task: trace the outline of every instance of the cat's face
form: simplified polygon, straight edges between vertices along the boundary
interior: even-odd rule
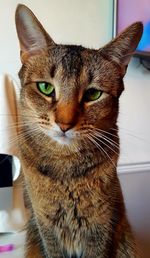
[[[133,25],[122,34],[118,39],[113,41],[100,50],[93,50],[84,48],[80,46],[74,46],[58,45],[54,43],[41,26],[29,9],[22,5],[17,8],[16,17],[17,30],[20,40],[22,53],[21,57],[23,64],[21,71],[19,73],[22,85],[21,96],[21,105],[25,123],[28,127],[36,129],[39,135],[43,135],[44,140],[52,142],[58,146],[76,146],[80,147],[80,142],[92,142],[94,145],[97,140],[101,141],[101,135],[115,127],[118,113],[118,100],[123,88],[123,78],[131,53],[136,46],[141,36],[142,30],[142,26],[140,22]]]
[[[21,72],[21,78],[23,78],[22,98],[23,112],[29,115],[28,120],[30,125],[36,123],[36,126],[46,135],[59,144],[71,144],[75,141],[87,137],[91,138],[91,134],[95,132],[96,134],[104,133],[98,129],[105,130],[115,127],[118,105],[118,98],[123,88],[122,78],[120,71],[116,65],[104,59],[98,51],[85,49],[81,47],[69,46],[54,46],[49,51],[47,57],[45,54],[30,58]]]

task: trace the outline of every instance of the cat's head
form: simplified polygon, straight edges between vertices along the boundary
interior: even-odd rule
[[[47,141],[51,141],[58,146],[70,146],[85,139],[88,141],[96,144],[97,140],[104,132],[109,131],[116,126],[116,121],[118,113],[118,100],[120,95],[123,90],[123,78],[125,74],[128,63],[142,35],[143,25],[139,22],[133,24],[121,33],[120,35],[105,46],[97,50],[90,49],[79,46],[56,44],[47,33],[32,12],[25,5],[19,5],[16,11],[16,24],[21,50],[21,55],[22,67],[19,74],[22,86],[21,93],[21,106],[24,123],[30,129],[34,129],[39,135],[43,135],[43,140]]]

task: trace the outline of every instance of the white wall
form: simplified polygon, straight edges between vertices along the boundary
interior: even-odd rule
[[[45,0],[41,1],[31,0],[26,0],[24,1],[19,1],[29,6],[34,12],[50,34],[57,43],[63,43],[82,44],[90,47],[97,48],[101,46],[111,39],[112,31],[112,0]],[[121,142],[121,156],[120,163],[150,162],[150,117],[149,113],[150,107],[150,72],[148,72],[140,66],[139,67],[138,61],[133,61],[128,70],[128,73],[125,79],[125,91],[121,97],[120,102],[120,115],[119,119]],[[7,0],[3,1],[0,1],[0,33],[1,37],[0,44],[0,73],[9,73],[15,78],[17,78],[17,73],[20,67],[19,54],[19,46],[15,29],[14,15],[18,0]]]
[[[125,78],[125,90],[122,95],[120,101],[120,113],[119,120],[122,151],[121,159],[121,163],[135,163],[150,162],[150,71],[148,71],[143,67],[139,63],[139,59],[134,59],[129,66],[127,74]]]
[[[98,48],[104,44],[111,39],[112,30],[111,26],[112,18],[112,0],[66,0],[45,0],[41,1],[33,0],[7,0],[3,1],[0,1],[0,33],[1,37],[0,44],[0,72],[8,72],[15,75],[19,67],[19,47],[15,29],[15,22],[14,20],[15,10],[18,3],[22,3],[27,5],[35,14],[42,23],[51,36],[55,41],[59,43],[82,44],[86,46]]]

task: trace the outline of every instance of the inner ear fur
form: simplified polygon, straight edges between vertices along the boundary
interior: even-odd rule
[[[34,55],[41,52],[45,50],[50,46],[55,44],[54,42],[45,30],[42,25],[30,9],[24,5],[20,4],[19,4],[16,10],[15,18],[16,22],[16,27],[19,40],[20,44],[21,61],[24,62],[29,56]]]
[[[100,52],[111,60],[117,63],[122,66],[127,67],[128,64],[135,51],[142,36],[143,30],[143,26],[142,22],[138,22],[134,23],[128,27],[114,39],[100,50]]]

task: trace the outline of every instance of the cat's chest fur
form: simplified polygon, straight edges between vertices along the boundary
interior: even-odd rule
[[[84,250],[84,223],[86,223],[86,220],[85,220],[78,215],[78,210],[75,203],[68,204],[68,208],[65,210],[64,208],[60,209],[60,210],[56,215],[57,218],[55,222],[54,230],[57,237],[58,241],[65,256],[65,257],[69,258],[74,257],[79,258],[81,257]]]
[[[86,244],[86,240],[88,233],[90,224],[95,224],[95,220],[99,217],[99,223],[101,223],[108,219],[109,213],[109,209],[105,210],[105,214],[100,214],[101,210],[99,209],[102,204],[102,199],[104,196],[100,186],[101,183],[98,179],[96,182],[91,178],[83,178],[75,182],[73,181],[68,184],[67,182],[62,182],[56,183],[48,178],[33,170],[26,171],[27,178],[31,196],[32,200],[32,205],[37,217],[40,224],[41,230],[43,226],[44,227],[43,231],[51,229],[53,233],[57,240],[59,246],[63,253],[66,258],[80,258],[84,252]],[[37,187],[35,187],[37,180],[39,182]],[[43,232],[43,237],[45,235]]]
[[[43,213],[39,215],[40,206],[37,210],[38,217],[47,228],[51,228],[56,238],[62,252],[65,258],[80,258],[84,252],[85,240],[85,231],[87,231],[88,220],[85,215],[80,208],[82,202],[79,197],[77,192],[70,191],[70,190],[65,188],[60,190],[59,187],[57,189],[53,189],[53,194],[49,195],[49,201],[43,205]],[[56,192],[58,194],[56,197]]]

